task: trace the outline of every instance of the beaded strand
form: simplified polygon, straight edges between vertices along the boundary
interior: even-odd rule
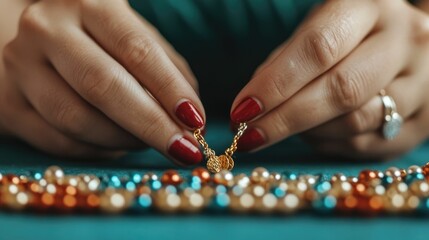
[[[124,176],[108,175],[98,176],[85,174],[73,175],[66,175],[62,169],[56,166],[48,167],[44,173],[36,172],[26,175],[0,174],[0,209],[20,211],[25,210],[39,212],[91,212],[118,213],[127,211],[144,213],[149,211],[193,213],[204,211],[228,211],[239,213],[290,214],[295,212],[312,210],[321,213],[330,213],[362,215],[395,214],[429,214],[429,163],[423,166],[411,166],[407,169],[390,168],[383,172],[375,170],[363,170],[356,177],[337,174],[331,176],[293,173],[289,172],[275,173],[261,167],[254,169],[250,176],[243,174],[234,175],[227,169],[213,175],[204,168],[195,168],[189,176],[183,177],[174,170],[165,171],[161,176],[151,173],[135,173]]]

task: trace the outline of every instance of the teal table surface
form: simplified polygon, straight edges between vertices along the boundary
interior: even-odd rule
[[[235,215],[227,213],[204,213],[196,215],[176,215],[170,216],[153,213],[149,214],[99,215],[49,215],[2,212],[0,216],[0,239],[40,239],[44,237],[51,239],[205,239],[272,239],[276,238],[329,239],[427,239],[428,218],[405,216],[388,216],[373,218],[342,216],[324,216],[308,213],[289,216]],[[338,159],[326,159],[314,154],[309,147],[300,142],[298,138],[293,138],[263,151],[253,154],[242,154],[238,156],[234,173],[249,173],[254,167],[263,166],[272,171],[288,170],[309,173],[329,173],[341,172],[348,174],[357,174],[360,170],[367,168],[383,170],[390,166],[406,167],[413,164],[423,165],[428,159],[429,144],[424,144],[402,158],[387,162],[354,162]],[[29,170],[41,170],[50,165],[57,164],[64,168],[67,173],[111,173],[122,174],[138,171],[144,172],[149,171],[159,172],[175,166],[162,156],[151,150],[130,154],[120,159],[112,161],[68,161],[47,156],[20,143],[12,143],[4,141],[0,145],[0,172],[24,173]],[[216,122],[208,125],[207,139],[219,152],[230,143],[232,135],[225,123]],[[190,169],[181,169],[182,173],[187,174]]]

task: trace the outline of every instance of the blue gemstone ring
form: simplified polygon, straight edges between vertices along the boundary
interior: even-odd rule
[[[382,130],[382,134],[385,140],[392,140],[398,136],[400,132],[403,123],[403,119],[397,111],[396,104],[392,97],[387,95],[386,94],[384,90],[381,90],[380,93],[381,100],[383,104],[384,110],[384,116]]]

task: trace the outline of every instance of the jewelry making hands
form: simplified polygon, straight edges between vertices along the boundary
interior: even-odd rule
[[[404,153],[418,145],[429,136],[429,96],[426,92],[429,88],[429,26],[428,7],[424,10],[412,5],[407,1],[375,0],[331,0],[324,3],[312,12],[289,40],[275,50],[256,71],[250,81],[238,95],[232,105],[231,118],[233,122],[248,122],[249,128],[239,142],[239,150],[255,151],[266,147],[298,133],[323,153],[362,159],[389,159]],[[379,93],[382,88],[396,104],[395,117],[402,116],[404,125],[386,123],[384,119],[391,116],[385,114]],[[395,127],[391,133],[401,130],[397,136],[391,141],[386,140],[381,131],[382,126]],[[428,5],[428,1],[419,1]]]

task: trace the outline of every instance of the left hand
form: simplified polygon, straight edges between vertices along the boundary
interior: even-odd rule
[[[405,1],[379,0],[332,0],[325,3],[311,14],[290,39],[271,54],[266,61],[257,70],[252,79],[238,95],[232,105],[231,118],[233,122],[249,122],[249,129],[241,139],[238,146],[242,150],[258,150],[266,147],[294,134],[301,133],[322,152],[355,158],[392,158],[409,150],[429,136],[429,96],[426,92],[429,86],[429,18],[426,14]],[[384,140],[379,130],[383,123],[384,114],[382,103],[378,94],[382,88],[395,100],[399,114],[403,117],[404,121],[400,134],[392,141]]]

